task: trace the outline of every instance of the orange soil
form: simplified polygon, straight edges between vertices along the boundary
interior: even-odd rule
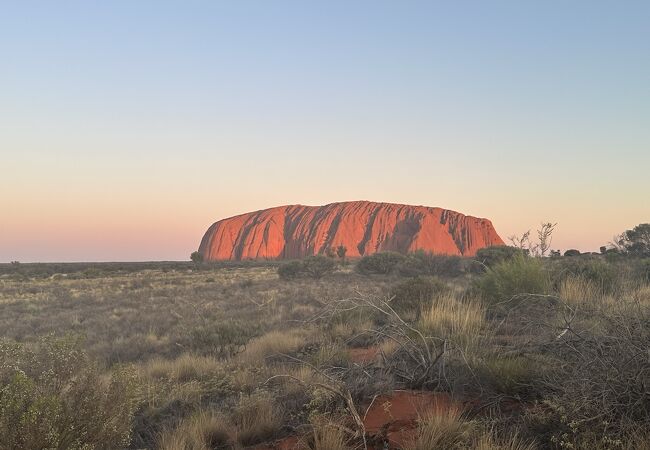
[[[379,354],[379,347],[365,347],[363,348],[349,348],[349,354],[350,358],[353,362],[365,365],[375,362]]]
[[[462,406],[452,400],[449,395],[442,393],[415,391],[396,391],[391,394],[383,395],[375,398],[365,414],[364,421],[367,434],[377,440],[388,443],[391,448],[400,448],[406,442],[414,436],[418,418],[429,411]]]

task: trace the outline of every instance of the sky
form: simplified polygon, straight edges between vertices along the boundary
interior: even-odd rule
[[[596,250],[617,234],[650,219],[650,2],[644,1],[320,1],[92,1],[0,2],[0,262],[186,260],[212,222],[237,214],[284,204],[316,205],[349,200],[368,200],[443,207],[470,215],[490,218],[503,239],[549,221],[558,223],[552,248]]]

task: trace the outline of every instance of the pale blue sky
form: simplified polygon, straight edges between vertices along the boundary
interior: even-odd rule
[[[0,260],[114,260],[183,259],[197,246],[203,232],[215,220],[246,211],[290,203],[316,204],[361,199],[440,206],[491,219],[503,237],[529,229],[545,219],[559,222],[555,246],[595,249],[620,231],[650,219],[650,2],[577,1],[337,2],[260,1],[213,2],[113,1],[109,2],[31,1],[0,4],[0,209]]]

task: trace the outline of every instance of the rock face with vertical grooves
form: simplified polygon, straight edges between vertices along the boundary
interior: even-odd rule
[[[495,245],[504,245],[489,219],[466,216],[460,213],[435,207],[415,206],[364,201],[354,201],[317,206],[290,205],[272,208],[240,215],[218,221],[209,227],[201,242],[199,250],[206,261],[258,259],[292,259],[323,253],[328,249],[344,245],[347,250],[347,257],[357,257],[383,251],[395,251],[404,253],[420,250],[441,254],[471,256],[480,248]]]

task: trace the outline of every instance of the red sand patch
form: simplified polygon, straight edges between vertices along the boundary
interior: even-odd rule
[[[460,406],[447,395],[448,394],[418,391],[396,391],[391,394],[383,395],[376,398],[369,407],[364,417],[364,423],[367,434],[377,440],[387,442],[393,448],[399,448],[414,436],[418,418],[431,410],[443,410],[447,408]]]
[[[366,365],[366,364],[370,364],[376,361],[378,357],[379,353],[379,349],[376,347],[368,347],[366,348],[353,348],[349,349],[350,358],[353,362]]]

